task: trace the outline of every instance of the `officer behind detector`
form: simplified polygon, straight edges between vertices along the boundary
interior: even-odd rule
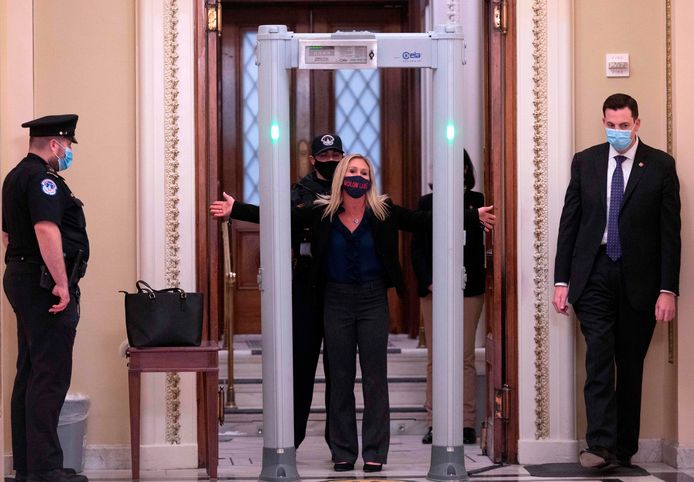
[[[17,316],[18,356],[16,373],[11,403],[13,462],[16,473],[15,480],[63,482],[81,482],[89,480],[70,469],[63,469],[63,455],[57,433],[59,414],[71,380],[73,346],[79,317],[80,292],[77,283],[84,271],[90,253],[82,202],[76,198],[58,172],[71,166],[73,156],[71,145],[77,142],[74,136],[78,115],[45,116],[21,125],[30,129],[29,153],[5,178],[2,190],[2,220],[3,240],[6,246],[4,290]]]
[[[316,369],[323,337],[323,315],[322,294],[317,294],[309,279],[312,258],[310,250],[311,233],[309,228],[292,232],[292,244],[294,259],[292,299],[293,313],[293,365],[294,387],[294,423],[295,445],[297,449],[305,437],[313,394]],[[315,170],[293,185],[291,191],[291,201],[292,207],[312,204],[318,196],[330,194],[333,174],[338,163],[344,155],[341,138],[335,134],[324,134],[314,138],[311,147],[312,155],[308,157]],[[329,390],[327,360],[324,352],[323,361],[326,380],[325,405],[327,410],[329,403]],[[328,431],[326,420],[326,443]]]

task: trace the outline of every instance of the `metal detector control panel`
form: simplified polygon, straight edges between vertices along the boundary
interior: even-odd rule
[[[302,69],[320,69],[327,70],[350,69],[404,68],[437,68],[433,41],[449,32],[384,34],[368,32],[338,32],[331,34],[300,34],[290,33],[291,38],[290,67]],[[464,55],[458,59],[464,64]],[[462,39],[462,34],[454,33]]]
[[[357,68],[372,69],[377,68],[377,41],[372,34],[354,32],[358,35],[333,34],[333,38],[328,39],[306,38],[299,38],[299,69],[324,69]],[[358,38],[367,36],[371,38]]]

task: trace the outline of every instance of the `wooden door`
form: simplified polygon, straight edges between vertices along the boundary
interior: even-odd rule
[[[515,109],[515,26],[511,20],[515,17],[515,0],[486,0],[485,51],[486,64],[485,81],[486,125],[485,140],[485,190],[488,194],[488,203],[495,205],[497,224],[492,235],[487,237],[487,265],[488,269],[486,313],[487,325],[486,348],[487,382],[487,416],[486,423],[487,453],[494,462],[515,462],[517,458],[518,427],[517,356],[516,228]]]
[[[221,294],[218,276],[210,276],[212,266],[216,266],[219,253],[218,235],[219,231],[219,223],[211,219],[208,213],[208,204],[219,195],[217,186],[219,157],[219,92],[218,88],[219,46],[218,0],[195,0],[195,41],[196,63],[195,102],[196,202],[197,221],[196,226],[196,260],[198,268],[196,274],[197,290],[206,294],[203,324],[203,340],[217,340],[219,331],[222,326],[218,318],[218,305]],[[206,412],[203,404],[197,404],[197,415],[198,467],[204,467],[207,460],[207,437],[205,431]],[[196,390],[198,399],[202,399],[205,389],[202,382],[202,375],[198,373],[196,379]]]
[[[314,134],[333,130],[341,135],[347,152],[360,152],[378,164],[381,190],[389,194],[396,203],[411,207],[417,204],[419,181],[419,127],[417,95],[413,95],[418,76],[402,70],[364,71],[324,71],[292,70],[290,113],[291,121],[291,178],[287,182],[295,182],[311,170],[308,160],[310,143]],[[410,29],[408,1],[362,1],[337,4],[330,2],[245,2],[231,1],[223,3],[223,25],[221,45],[221,161],[219,169],[222,189],[246,202],[257,202],[257,158],[253,138],[257,139],[257,127],[252,123],[256,104],[254,91],[253,40],[259,24],[282,24],[296,32],[332,32],[338,30],[367,30],[379,32],[396,32]],[[260,261],[258,225],[234,221],[232,231],[232,249],[237,277],[234,298],[234,333],[260,333],[260,298],[257,282],[257,273]],[[400,301],[393,293],[391,300],[391,331],[414,331],[418,321],[418,307],[414,279],[408,280],[413,294]],[[351,80],[355,76],[354,84],[365,85],[369,95],[375,96],[374,114],[355,104],[354,112],[344,108],[339,94],[359,96],[347,88]],[[412,278],[409,256],[409,237],[402,236],[401,255],[406,275]],[[363,133],[370,128],[368,136]]]
[[[293,31],[304,32],[309,31],[310,13],[306,8],[285,8],[269,5],[251,5],[235,2],[223,3],[223,28],[222,32],[220,81],[221,89],[221,150],[220,181],[222,190],[245,202],[258,203],[259,197],[258,193],[257,122],[257,68],[255,64],[255,35],[260,24],[283,24]],[[231,248],[236,278],[233,307],[234,334],[260,333],[260,295],[257,278],[260,261],[259,225],[234,221],[231,230]],[[309,137],[306,122],[297,123],[297,117],[308,119],[307,76],[304,72],[292,70],[291,129],[292,139]],[[296,142],[291,142],[292,175],[296,178],[299,153],[307,161],[307,145],[299,152]]]

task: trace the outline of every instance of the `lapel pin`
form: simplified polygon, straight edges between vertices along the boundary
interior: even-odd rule
[[[642,168],[643,166],[644,168],[644,164],[643,162],[639,162],[638,166]]]

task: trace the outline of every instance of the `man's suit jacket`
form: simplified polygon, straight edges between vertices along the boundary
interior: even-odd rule
[[[622,251],[621,261],[624,286],[631,305],[637,309],[653,309],[661,289],[679,294],[680,244],[680,209],[679,186],[674,159],[663,151],[649,147],[640,140],[625,191],[619,218],[619,228]],[[599,250],[607,220],[606,204],[609,143],[604,143],[575,154],[571,169],[571,179],[567,190],[560,223],[555,268],[555,282],[569,282],[569,303],[579,299],[587,283]]]

